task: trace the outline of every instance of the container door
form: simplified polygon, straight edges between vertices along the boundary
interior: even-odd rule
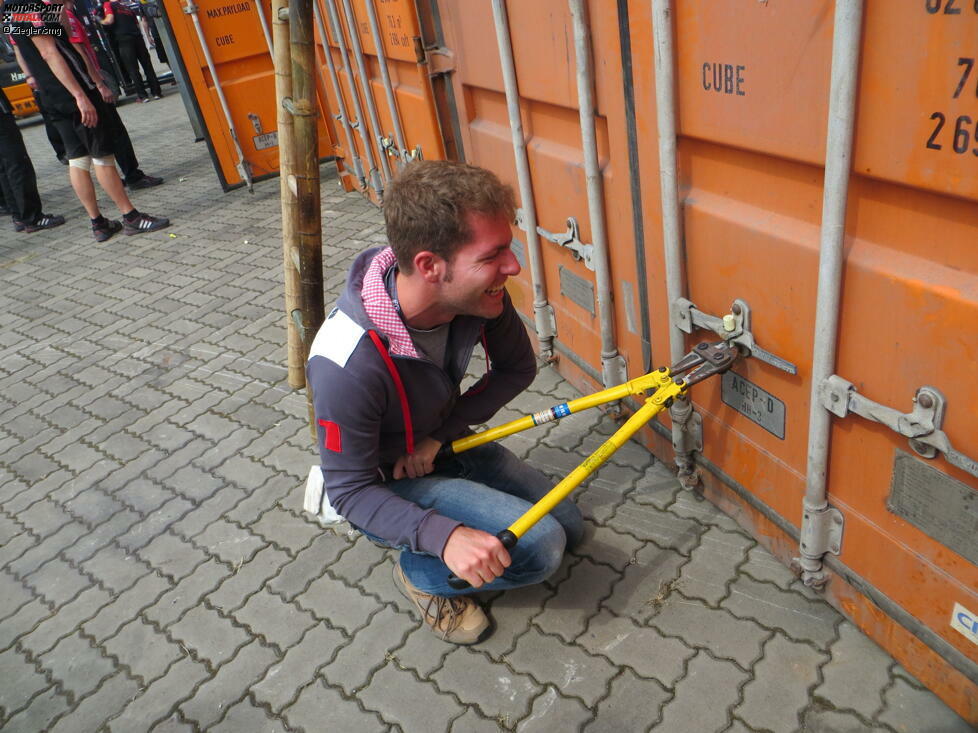
[[[728,313],[735,298],[750,304],[756,343],[799,367],[795,376],[753,358],[743,362],[719,385],[693,391],[694,404],[704,417],[704,458],[795,528],[800,527],[805,483],[824,165],[835,4],[827,0],[780,2],[686,0],[674,3],[681,186],[688,296],[700,310],[717,315]],[[853,169],[850,186],[836,374],[853,383],[861,396],[908,414],[918,387],[934,386],[947,398],[943,428],[957,452],[978,459],[978,28],[978,4],[959,0],[923,0],[900,3],[866,0]],[[978,646],[956,623],[961,607],[978,619],[978,479],[940,455],[929,459],[916,455],[905,437],[880,424],[852,414],[833,419],[827,501],[844,516],[841,563],[935,635],[960,669],[976,669]],[[975,686],[867,604],[850,603],[839,581],[826,590],[870,634],[964,715],[974,715]],[[650,2],[629,4],[635,53],[636,105],[648,117],[655,108]],[[653,296],[653,336],[663,338],[669,324],[669,305],[660,291]],[[661,268],[661,246],[650,236],[645,243],[650,272]],[[642,171],[654,174],[658,163],[653,145],[642,146]],[[774,542],[786,562],[797,549],[783,539]],[[654,217],[660,202],[644,187],[646,210]],[[734,508],[733,493],[717,489],[716,499]]]
[[[378,203],[388,178],[407,162],[416,158],[445,159],[445,149],[435,106],[430,75],[445,72],[450,66],[450,59],[424,48],[416,5],[408,0],[317,0],[321,25],[316,22],[321,86],[333,114],[336,133],[335,154],[342,159],[342,179],[347,190],[360,189]],[[336,77],[334,77],[324,54],[329,51]],[[342,45],[336,32],[337,27],[342,35]],[[323,29],[327,38],[324,46],[322,39]],[[390,96],[384,76],[388,76]],[[361,59],[364,73],[359,72]]]
[[[251,180],[260,180],[277,174],[279,157],[277,131],[277,114],[273,60],[261,24],[256,2],[261,2],[267,24],[271,22],[271,0],[201,0],[197,5],[197,13],[206,46],[212,58],[217,78],[211,73],[193,20],[180,0],[164,0],[164,8],[179,55],[178,64],[206,130],[205,135],[222,187],[227,190],[246,184],[231,131],[233,126]],[[320,123],[320,155],[330,155],[332,147],[331,135],[325,124]],[[230,121],[224,113],[217,90],[218,82],[229,105]]]

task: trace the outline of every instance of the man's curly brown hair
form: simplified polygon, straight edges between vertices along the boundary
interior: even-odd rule
[[[472,238],[467,214],[478,213],[492,217],[503,214],[510,222],[515,218],[515,200],[512,188],[502,182],[491,171],[464,163],[449,161],[417,161],[410,164],[391,181],[384,197],[383,209],[388,240],[395,253],[400,270],[406,274],[413,273],[413,259],[418,252],[429,251],[451,263],[458,247]]]

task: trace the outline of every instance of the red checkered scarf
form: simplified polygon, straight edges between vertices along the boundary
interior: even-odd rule
[[[396,257],[391,248],[387,247],[376,255],[367,270],[363,282],[361,297],[366,314],[380,332],[386,336],[389,342],[389,354],[419,358],[413,342],[398,313],[393,304],[385,286],[384,277],[389,268],[396,262]]]

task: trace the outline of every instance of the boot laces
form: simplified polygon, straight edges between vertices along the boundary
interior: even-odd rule
[[[425,617],[432,619],[431,626],[442,633],[443,638],[459,627],[462,621],[462,617],[467,607],[465,600],[461,597],[449,597],[430,595],[424,609]]]

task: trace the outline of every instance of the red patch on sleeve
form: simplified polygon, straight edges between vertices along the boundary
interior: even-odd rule
[[[338,453],[342,453],[341,440],[341,433],[339,425],[333,422],[320,419],[317,423],[324,428],[325,435],[324,440],[324,447],[328,450]]]

